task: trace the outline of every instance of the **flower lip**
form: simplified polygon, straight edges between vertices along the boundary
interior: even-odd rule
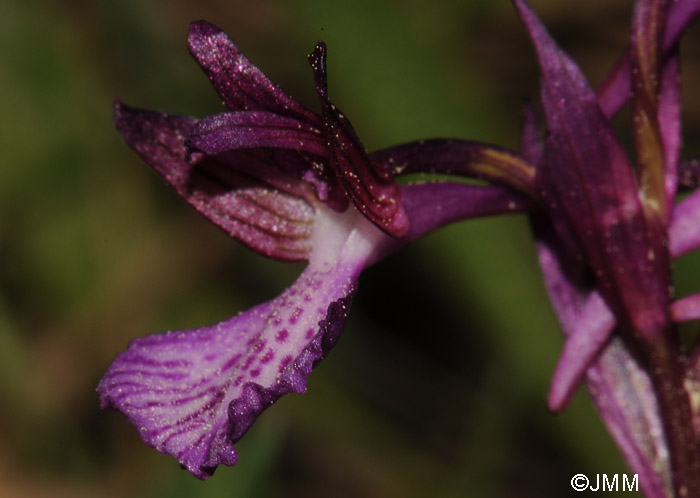
[[[244,435],[263,410],[287,393],[305,393],[309,374],[336,343],[341,332],[365,262],[385,235],[353,208],[341,214],[326,208],[321,208],[313,237],[321,243],[316,243],[308,266],[296,282],[278,297],[213,326],[154,335],[134,341],[113,363],[98,387],[102,407],[120,410],[137,427],[142,438],[147,444],[173,456],[195,476],[203,479],[209,477],[218,465],[234,465],[238,457],[233,445]]]

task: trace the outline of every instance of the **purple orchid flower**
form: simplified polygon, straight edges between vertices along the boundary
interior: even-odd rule
[[[193,23],[189,38],[190,49],[230,111],[201,119],[135,109],[115,103],[115,122],[123,138],[190,204],[236,239],[270,258],[309,262],[301,277],[279,297],[211,327],[156,335],[134,341],[115,361],[99,385],[103,406],[121,410],[135,425],[146,443],[176,457],[192,474],[205,479],[220,464],[233,465],[237,458],[234,446],[262,411],[285,393],[305,391],[309,373],[338,340],[362,269],[429,231],[458,219],[525,210],[529,210],[546,287],[567,339],[553,379],[548,401],[551,411],[562,411],[582,380],[648,497],[700,496],[700,411],[695,400],[700,377],[700,347],[684,354],[675,328],[678,322],[700,318],[700,294],[674,301],[670,268],[672,259],[700,247],[700,191],[676,204],[677,189],[700,184],[697,161],[681,161],[680,93],[677,43],[685,28],[700,14],[699,0],[638,0],[634,11],[631,46],[596,94],[574,62],[556,44],[524,0],[513,1],[535,45],[542,73],[542,99],[548,134],[540,141],[533,110],[527,110],[521,155],[496,146],[453,140],[420,141],[368,154],[346,118],[328,99],[324,45],[320,43],[310,57],[322,113],[307,110],[272,83],[239,52],[222,31],[204,22]],[[613,132],[610,119],[630,97],[635,134],[636,170]],[[480,177],[498,185],[482,187],[444,181],[398,185],[395,178],[402,173],[438,173]]]
[[[191,52],[230,111],[200,119],[132,108],[118,102],[114,106],[115,125],[126,142],[192,206],[233,237],[263,255],[286,261],[308,261],[308,266],[293,285],[276,298],[215,325],[136,339],[115,360],[98,386],[102,407],[118,409],[135,425],[145,443],[175,457],[192,474],[203,479],[211,475],[219,464],[234,465],[238,458],[234,446],[260,414],[284,394],[305,392],[310,372],[336,343],[345,321],[362,269],[429,231],[455,220],[530,209],[534,202],[513,190],[531,191],[535,170],[517,155],[506,150],[466,142],[439,140],[412,143],[368,155],[344,115],[329,100],[326,86],[325,45],[319,43],[310,57],[322,110],[321,115],[307,109],[278,88],[250,63],[222,31],[205,22],[192,23],[188,39]],[[511,186],[479,186],[443,181],[397,185],[396,173],[436,172],[448,173],[454,168]]]

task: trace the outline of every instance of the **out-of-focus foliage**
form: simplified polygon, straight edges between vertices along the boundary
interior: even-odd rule
[[[222,468],[205,484],[178,470],[175,461],[145,447],[122,416],[98,411],[95,385],[115,355],[135,336],[216,322],[278,294],[299,273],[301,267],[268,261],[239,246],[186,207],[120,140],[111,124],[111,101],[116,96],[133,105],[198,116],[223,110],[213,91],[186,51],[185,36],[189,21],[204,18],[224,28],[255,64],[301,101],[315,107],[311,72],[304,59],[319,38],[329,43],[330,96],[348,115],[370,150],[422,137],[457,136],[517,147],[521,97],[536,97],[538,83],[534,58],[508,0],[439,0],[327,2],[323,0],[156,0],[2,1],[0,17],[0,367],[0,496],[67,497],[256,497],[571,496],[571,475],[626,472],[625,466],[583,392],[563,416],[551,417],[543,403],[561,339],[543,292],[525,217],[464,222],[433,235],[365,273],[350,322],[335,351],[311,377],[307,395],[286,397],[264,415],[239,445],[241,462],[234,469]],[[571,52],[594,82],[599,80],[624,45],[632,2],[533,0],[533,4],[563,46]],[[686,140],[689,151],[698,153],[700,99],[686,94]],[[686,42],[685,88],[698,88],[700,44]],[[700,282],[698,261],[686,260],[675,268],[684,290]]]

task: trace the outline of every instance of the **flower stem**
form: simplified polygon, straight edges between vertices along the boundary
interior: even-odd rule
[[[647,342],[651,371],[652,382],[656,393],[671,460],[671,466],[674,494],[675,498],[700,498],[700,447],[693,428],[690,401],[684,383],[686,361],[675,329],[668,329],[665,334],[660,334],[657,340]]]

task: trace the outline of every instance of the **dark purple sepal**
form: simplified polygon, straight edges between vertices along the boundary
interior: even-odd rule
[[[320,41],[308,58],[313,69],[316,86],[321,104],[325,132],[330,158],[330,164],[359,211],[385,232],[395,237],[403,237],[409,232],[409,220],[402,206],[400,189],[394,178],[391,168],[369,156],[348,120],[328,98],[326,68],[326,45]]]
[[[247,59],[223,31],[206,21],[191,22],[188,38],[188,45],[190,52],[207,75],[226,106],[232,111],[245,110],[256,110],[269,111],[322,126],[320,117],[300,104],[284,92]]]
[[[639,198],[636,180],[624,150],[615,137],[610,123],[601,112],[595,95],[577,66],[565,53],[558,48],[534,13],[523,0],[514,1],[536,47],[542,73],[542,98],[549,131],[542,159],[538,167],[536,181],[543,200],[550,209],[554,222],[564,221],[576,235],[599,282],[601,292],[617,316],[645,337],[661,333],[669,323],[667,308],[670,274],[664,222],[657,217],[646,217]]]
[[[311,248],[310,240],[315,210],[302,196],[287,193],[294,191],[303,193],[302,182],[294,179],[286,180],[275,167],[275,152],[253,151],[240,154],[239,161],[254,169],[267,168],[271,177],[267,183],[236,171],[216,161],[204,160],[194,166],[188,163],[185,139],[197,122],[195,118],[171,115],[129,107],[119,102],[115,102],[114,109],[115,126],[125,141],[151,166],[161,175],[172,188],[192,206],[231,236],[254,250],[271,258],[292,261],[307,261]],[[287,189],[273,188],[272,182],[286,182]],[[309,188],[307,198],[313,195]]]

